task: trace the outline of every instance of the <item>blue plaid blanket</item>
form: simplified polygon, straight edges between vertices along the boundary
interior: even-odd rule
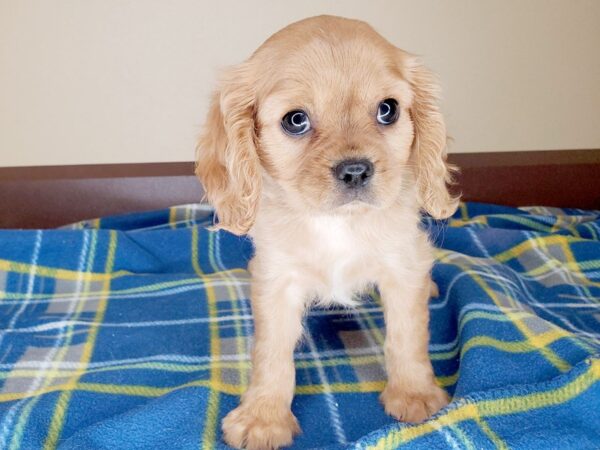
[[[0,448],[19,449],[161,449],[222,448],[220,419],[235,406],[248,383],[252,322],[249,304],[247,263],[252,253],[251,241],[223,232],[210,232],[204,227],[212,221],[212,209],[200,204],[83,222],[64,229],[39,231],[0,231]],[[467,203],[447,223],[424,221],[439,249],[433,276],[439,287],[439,296],[431,300],[431,356],[438,381],[454,398],[450,405],[424,424],[402,424],[385,415],[377,397],[384,385],[383,316],[375,291],[356,310],[312,309],[306,320],[307,340],[296,350],[297,388],[292,408],[303,429],[293,448],[562,448],[600,448],[600,216],[600,212],[538,208],[518,209]]]

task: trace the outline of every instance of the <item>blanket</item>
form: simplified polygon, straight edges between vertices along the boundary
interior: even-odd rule
[[[249,238],[206,230],[213,221],[213,211],[207,205],[186,205],[158,211],[97,219],[54,230],[0,230],[0,449],[169,449],[224,448],[219,421],[236,405],[249,380],[252,324],[247,265],[254,249]],[[600,448],[600,212],[536,207],[519,209],[466,202],[448,222],[422,221],[437,246],[433,277],[439,288],[439,296],[431,299],[430,352],[438,383],[453,397],[451,404],[423,424],[404,424],[386,416],[377,398],[385,383],[383,350],[384,329],[383,314],[376,290],[365,296],[357,309],[314,309],[306,316],[305,337],[296,350],[296,394],[292,408],[303,430],[292,448]]]

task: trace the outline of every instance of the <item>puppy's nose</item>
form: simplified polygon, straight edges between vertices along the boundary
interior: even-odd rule
[[[369,181],[373,174],[373,165],[368,159],[350,159],[340,162],[333,170],[336,178],[342,182],[348,187],[353,188],[357,188],[365,186]]]

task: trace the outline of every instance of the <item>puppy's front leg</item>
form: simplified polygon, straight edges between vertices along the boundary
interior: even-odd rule
[[[255,327],[252,376],[249,388],[242,397],[240,405],[226,416],[222,425],[225,441],[231,446],[250,449],[274,449],[291,444],[294,435],[301,431],[291,410],[295,384],[295,370],[293,356],[294,348],[302,333],[302,317],[304,308],[301,293],[290,284],[280,280],[275,284],[253,279],[252,286],[252,308]]]
[[[429,317],[428,302],[431,289],[431,280],[430,275],[398,279],[391,274],[379,281],[379,287],[383,303],[386,326],[385,355],[388,382],[381,396],[386,412],[399,420],[410,422],[421,422],[436,412],[448,403],[448,397],[445,391],[437,386],[428,353],[429,335],[428,327]]]

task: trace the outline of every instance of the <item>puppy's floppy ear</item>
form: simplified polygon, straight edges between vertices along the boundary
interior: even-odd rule
[[[260,164],[256,148],[255,119],[255,98],[251,68],[247,62],[230,69],[224,73],[220,87],[213,95],[208,114],[197,148],[196,174],[202,182],[208,201],[215,207],[219,221],[215,229],[224,229],[236,234],[246,234],[253,224],[261,190]]]
[[[413,101],[410,111],[414,127],[415,134],[412,148],[411,161],[416,169],[416,179],[418,186],[418,196],[421,207],[433,217],[437,219],[447,218],[453,214],[458,206],[459,198],[452,196],[448,190],[448,185],[453,183],[452,175],[457,169],[446,162],[447,153],[446,148],[447,137],[445,123],[438,105],[439,87],[433,74],[421,64],[417,58],[411,55],[403,54],[404,72],[412,88],[413,94]]]

